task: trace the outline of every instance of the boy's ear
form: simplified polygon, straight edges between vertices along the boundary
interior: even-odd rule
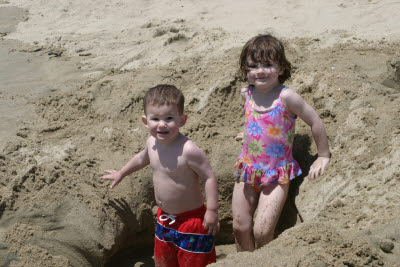
[[[184,126],[186,124],[187,118],[187,114],[183,114],[182,116],[181,114],[181,126]]]
[[[142,117],[142,121],[147,128],[148,126],[147,121],[147,117],[144,115],[142,115],[141,119]]]

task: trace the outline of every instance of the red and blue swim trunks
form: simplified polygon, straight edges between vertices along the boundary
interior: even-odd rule
[[[208,234],[208,230],[204,229],[203,221],[206,210],[204,205],[197,209],[174,215],[163,212],[159,207],[157,214],[157,222],[155,238],[154,254],[155,266],[165,266],[169,267],[188,266],[192,267],[205,266],[216,261],[216,255],[214,243],[214,235]]]

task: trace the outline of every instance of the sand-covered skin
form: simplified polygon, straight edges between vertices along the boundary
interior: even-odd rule
[[[299,92],[318,112],[326,125],[333,157],[327,173],[313,184],[302,176],[292,184],[292,195],[281,219],[280,235],[271,243],[253,253],[236,253],[232,245],[217,246],[219,261],[214,265],[253,266],[378,266],[398,266],[400,261],[400,218],[398,212],[400,205],[400,49],[400,23],[397,18],[400,4],[393,1],[349,1],[332,3],[328,1],[253,1],[251,5],[236,1],[106,1],[16,1],[0,1],[0,13],[7,8],[18,15],[1,18],[10,26],[0,28],[2,59],[15,58],[15,74],[24,66],[27,73],[35,73],[28,63],[33,62],[40,67],[37,75],[19,75],[17,89],[12,89],[13,81],[5,71],[2,75],[3,84],[0,91],[1,123],[8,123],[10,130],[1,132],[0,173],[0,262],[2,266],[131,266],[137,262],[151,267],[151,251],[154,228],[154,200],[150,172],[148,168],[128,177],[113,191],[100,178],[104,169],[119,168],[133,155],[141,150],[148,134],[140,119],[142,112],[141,100],[146,89],[159,83],[175,84],[186,95],[186,109],[189,119],[182,131],[207,152],[219,182],[221,231],[217,236],[218,244],[231,244],[233,240],[231,224],[232,167],[242,147],[233,139],[244,123],[239,92],[244,83],[238,76],[238,57],[244,42],[255,34],[269,30],[285,40],[288,56],[296,70],[287,85]],[[309,127],[299,119],[296,130],[294,153],[306,174],[316,152]],[[28,62],[16,61],[25,55]]]

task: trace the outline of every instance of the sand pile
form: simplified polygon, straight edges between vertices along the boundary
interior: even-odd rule
[[[0,175],[0,264],[8,266],[130,266],[139,262],[151,267],[151,252],[154,230],[154,202],[150,171],[146,168],[128,178],[112,191],[99,179],[104,169],[119,168],[135,153],[142,149],[147,132],[140,119],[142,112],[141,100],[146,89],[159,83],[174,84],[184,91],[189,119],[182,131],[207,152],[219,182],[221,231],[217,236],[219,259],[216,265],[261,266],[267,258],[269,266],[381,265],[396,266],[400,260],[399,196],[400,182],[400,97],[400,24],[396,18],[400,6],[397,2],[353,1],[340,3],[296,1],[275,2],[255,1],[250,5],[237,1],[134,1],[79,1],[0,1],[0,15],[13,13],[17,16],[2,16],[2,36],[0,54],[3,58],[27,57],[0,77],[8,77],[21,67],[36,63],[27,71],[38,70],[38,75],[29,77],[22,73],[13,80],[19,82],[16,90],[11,79],[7,79],[0,91],[1,110],[6,122],[16,120],[8,132],[1,132]],[[292,194],[282,215],[277,239],[253,253],[235,253],[231,246],[233,239],[231,225],[232,168],[241,147],[234,139],[244,122],[238,90],[245,84],[238,76],[238,56],[243,43],[255,34],[267,30],[284,39],[288,56],[296,70],[288,85],[300,93],[320,114],[326,126],[333,155],[331,164],[325,176],[313,183],[300,176],[291,186]],[[316,152],[308,126],[298,120],[294,148],[295,156],[306,174]]]

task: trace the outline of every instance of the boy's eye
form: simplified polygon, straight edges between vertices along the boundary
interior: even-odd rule
[[[150,120],[155,121],[159,121],[159,119],[157,118],[153,118]]]
[[[173,119],[173,117],[167,117],[167,119],[168,121]]]

